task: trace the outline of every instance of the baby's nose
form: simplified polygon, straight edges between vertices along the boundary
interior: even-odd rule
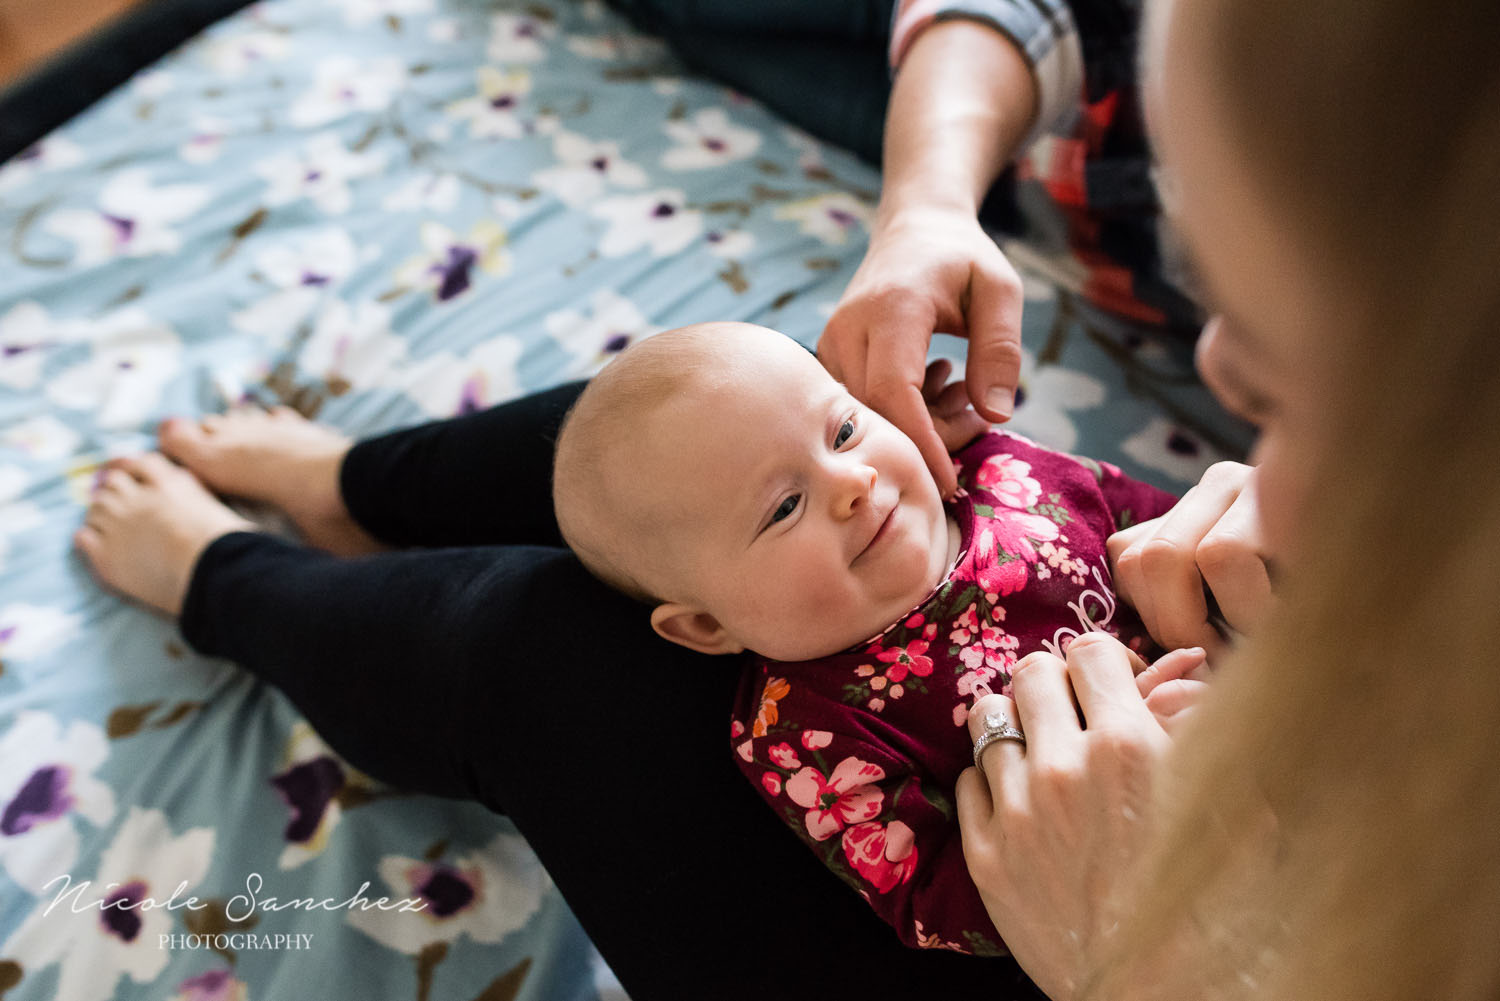
[[[858,510],[862,504],[867,503],[878,478],[878,473],[873,467],[862,463],[852,463],[839,470],[835,501],[836,510],[839,515],[848,516]]]

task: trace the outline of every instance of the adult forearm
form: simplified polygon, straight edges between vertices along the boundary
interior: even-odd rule
[[[1039,98],[1035,77],[1020,49],[1011,39],[987,24],[969,20],[952,20],[930,26],[918,36],[903,60],[894,85],[887,115],[880,215],[883,221],[907,209],[932,207],[976,212],[987,190],[1018,149],[1037,115]]]

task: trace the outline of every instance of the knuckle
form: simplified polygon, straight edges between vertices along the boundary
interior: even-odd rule
[[[1231,460],[1220,460],[1209,466],[1203,475],[1202,481],[1215,485],[1231,485],[1244,479],[1251,467]]]
[[[1150,576],[1170,571],[1182,562],[1184,554],[1177,542],[1169,538],[1155,537],[1145,542],[1140,548],[1140,566],[1142,571]]]
[[[1201,540],[1195,551],[1195,562],[1206,574],[1224,570],[1242,561],[1251,550],[1249,543],[1240,533],[1233,531],[1214,531]]]
[[[1152,748],[1141,730],[1110,726],[1088,730],[1090,737],[1087,751],[1090,767],[1097,770],[1107,769],[1131,772],[1137,771],[1149,765],[1152,759]]]

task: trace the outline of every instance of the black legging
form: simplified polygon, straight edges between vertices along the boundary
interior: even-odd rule
[[[1010,961],[909,949],[762,804],[732,761],[728,714],[740,661],[695,654],[656,638],[643,607],[597,583],[560,543],[549,494],[552,445],[559,419],[582,385],[573,384],[474,414],[389,434],[354,445],[341,470],[344,501],[362,527],[389,544],[426,547],[344,560],[257,533],[234,532],[210,544],[195,568],[180,622],[187,641],[202,653],[230,658],[284,691],[334,749],[370,775],[405,789],[479,801],[511,817],[633,999],[1034,998],[1040,997]]]

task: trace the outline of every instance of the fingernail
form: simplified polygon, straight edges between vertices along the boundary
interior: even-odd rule
[[[1014,392],[995,385],[985,392],[985,400],[986,406],[991,412],[999,414],[1002,418],[1008,418],[1012,415],[1014,407]]]

